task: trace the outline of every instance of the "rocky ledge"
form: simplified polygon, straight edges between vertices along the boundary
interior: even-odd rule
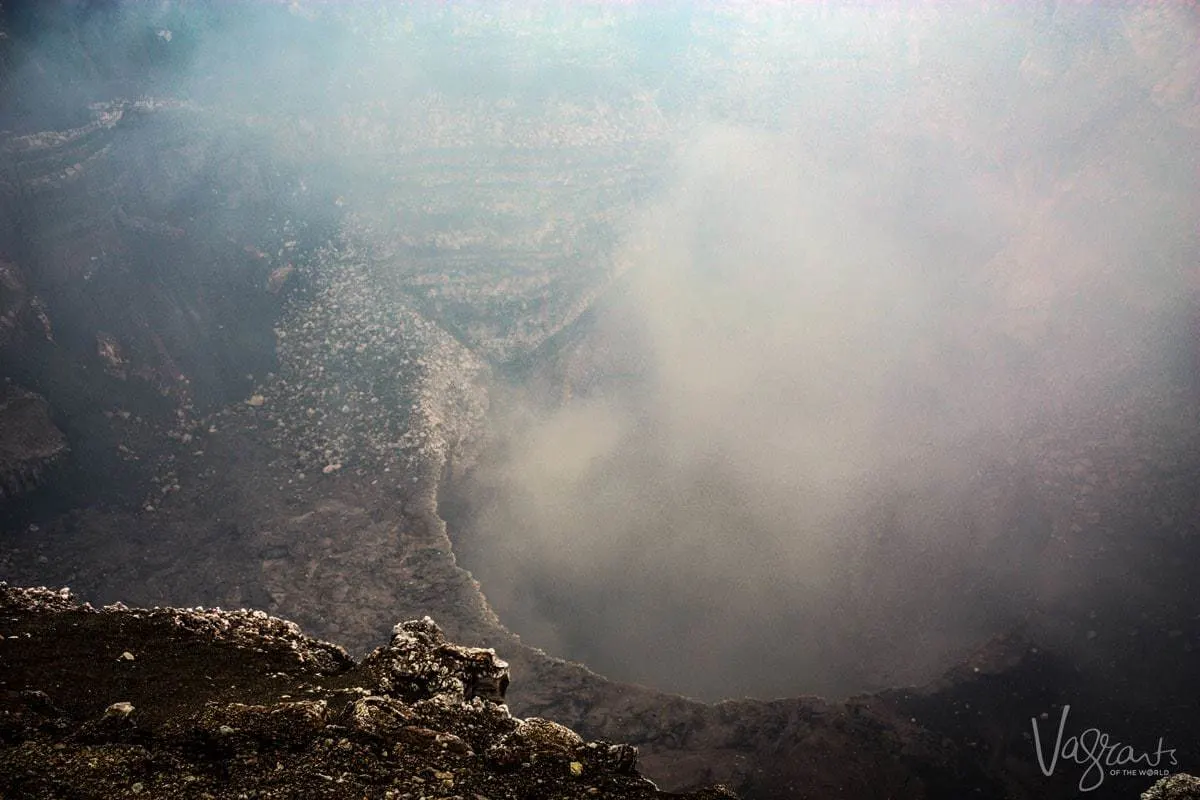
[[[637,773],[637,751],[631,745],[584,740],[568,728],[541,718],[513,718],[504,702],[509,666],[491,650],[452,645],[430,618],[396,625],[390,642],[356,663],[341,647],[306,637],[296,625],[258,611],[172,608],[137,609],[118,604],[97,608],[75,601],[67,590],[27,589],[0,585],[0,797],[9,798],[448,798],[713,798],[734,796],[719,787],[689,794],[666,794]]]

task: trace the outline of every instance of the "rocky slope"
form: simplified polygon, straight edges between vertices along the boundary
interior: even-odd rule
[[[430,618],[396,625],[389,642],[356,664],[342,648],[305,637],[295,625],[258,612],[81,605],[65,592],[0,586],[3,640],[0,709],[0,790],[5,797],[290,798],[541,797],[700,798],[733,797],[720,788],[682,795],[665,795],[637,773],[637,751],[628,745],[583,740],[570,729],[542,718],[512,718],[503,702],[509,681],[507,664],[490,651],[449,644]]]

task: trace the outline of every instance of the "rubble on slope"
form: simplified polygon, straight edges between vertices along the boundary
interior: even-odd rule
[[[733,797],[720,787],[684,795],[667,795],[637,773],[637,752],[631,745],[585,741],[569,729],[545,719],[515,719],[503,703],[509,668],[493,651],[450,644],[430,618],[396,625],[390,642],[356,664],[342,648],[306,637],[297,626],[259,611],[173,608],[135,609],[116,604],[97,609],[75,601],[67,590],[13,588],[0,582],[3,678],[0,696],[0,794],[6,797],[387,798],[574,798]]]

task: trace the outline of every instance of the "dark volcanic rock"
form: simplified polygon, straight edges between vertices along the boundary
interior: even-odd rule
[[[774,701],[730,701],[713,706],[604,680],[578,666],[544,657],[512,643],[522,681],[561,699],[544,705],[576,720],[585,716],[561,700],[605,710],[607,735],[590,743],[568,727],[540,716],[514,718],[504,703],[510,669],[492,650],[452,644],[429,618],[397,625],[390,642],[356,663],[342,648],[304,636],[296,625],[254,610],[100,607],[77,603],[68,592],[0,585],[0,796],[11,798],[72,797],[336,797],[358,798],[731,797],[724,787],[697,789],[686,795],[665,794],[639,774],[638,748],[609,740],[629,737],[648,753],[646,767],[673,784],[694,786],[704,776],[731,776],[753,796],[819,798],[1049,797],[1071,792],[1076,773],[1054,776],[1014,772],[1014,731],[988,720],[1025,718],[1061,665],[1013,637],[995,641],[946,678],[925,688],[864,695],[839,704],[811,697]],[[1177,776],[1154,797],[1189,797],[1186,776]]]
[[[1141,795],[1142,800],[1193,800],[1200,797],[1200,778],[1186,774],[1177,774],[1162,779],[1157,782],[1148,790]]]
[[[668,796],[636,773],[636,751],[627,745],[585,741],[569,729],[542,719],[515,720],[501,702],[508,681],[507,666],[492,651],[449,644],[430,618],[398,625],[391,641],[357,666],[342,648],[304,636],[296,625],[259,612],[164,608],[134,609],[118,604],[98,609],[75,602],[68,592],[0,586],[3,680],[0,684],[0,795],[7,797],[251,797],[406,798],[419,796],[493,798],[591,797],[644,798]],[[686,796],[694,798],[732,796],[718,788]]]
[[[465,648],[447,643],[441,631],[429,617],[396,626],[389,647],[377,649],[364,660],[361,669],[371,682],[393,695],[411,702],[435,695],[447,695],[456,702],[467,702],[477,697],[496,702],[502,702],[509,683],[508,663],[496,658],[493,649]],[[446,663],[453,666],[447,672]]]
[[[11,385],[0,387],[0,501],[25,493],[41,484],[48,472],[67,452],[66,439],[51,419],[49,406],[42,396]]]

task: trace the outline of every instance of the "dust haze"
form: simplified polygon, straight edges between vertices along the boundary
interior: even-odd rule
[[[1120,409],[1153,417],[1157,396],[1195,386],[1194,296],[1197,278],[1196,15],[1182,4],[823,5],[715,4],[363,4],[78,4],[86,23],[69,31],[41,19],[40,60],[15,54],[3,121],[35,130],[82,123],[87,104],[132,88],[107,86],[108,75],[148,67],[134,94],[171,95],[212,110],[205,123],[235,131],[249,117],[266,121],[252,146],[271,152],[308,152],[328,189],[368,213],[376,176],[364,146],[395,142],[394,158],[450,104],[490,117],[484,129],[516,128],[551,110],[635,109],[662,126],[665,161],[657,190],[608,236],[609,283],[589,312],[516,381],[497,368],[490,447],[455,489],[463,509],[449,521],[469,567],[504,621],[528,642],[617,678],[705,697],[834,693],[926,680],[990,634],[1016,626],[1037,604],[1046,547],[1060,531],[1040,496],[1035,464],[1038,437]],[[84,63],[75,47],[79,35],[110,38],[108,63]],[[464,129],[452,147],[495,148]],[[19,27],[28,9],[5,3],[9,24]]]
[[[841,693],[927,680],[995,632],[1016,628],[1035,606],[1056,521],[1039,493],[1034,468],[1036,437],[1142,403],[1188,381],[1188,274],[1195,262],[1195,234],[1180,212],[1196,206],[1193,180],[1166,174],[1195,135],[1166,121],[1162,109],[1119,96],[1137,76],[1118,11],[1061,12],[1046,38],[1016,44],[994,17],[961,11],[948,24],[942,51],[922,62],[883,33],[835,71],[747,87],[741,101],[772,106],[770,122],[754,125],[727,113],[698,121],[676,145],[667,190],[623,233],[614,261],[620,277],[591,320],[588,336],[559,354],[564,393],[545,408],[536,397],[513,402],[503,454],[476,472],[473,549],[463,555],[502,614],[529,641],[613,676],[707,697]],[[847,12],[794,31],[794,53],[840,24],[862,23],[868,15]],[[1069,72],[1055,84],[1039,73],[1039,58],[1079,58],[1100,73]],[[1025,9],[1006,22],[1028,25]]]

